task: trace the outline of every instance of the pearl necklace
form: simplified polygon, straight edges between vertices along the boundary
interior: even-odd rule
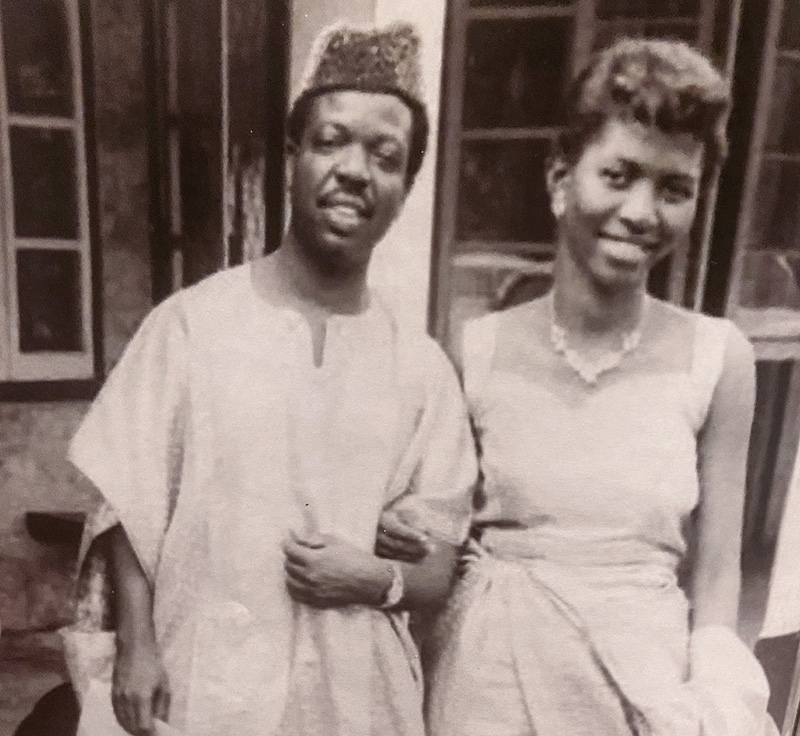
[[[619,367],[625,356],[637,348],[641,341],[645,307],[647,303],[645,299],[640,320],[635,328],[621,335],[621,347],[617,350],[609,350],[593,360],[583,356],[576,350],[567,344],[567,330],[556,322],[555,314],[554,301],[551,301],[551,312],[550,339],[556,353],[562,356],[567,365],[572,368],[583,381],[590,386],[596,386],[600,375]]]

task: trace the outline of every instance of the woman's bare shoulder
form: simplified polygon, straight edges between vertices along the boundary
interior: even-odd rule
[[[497,312],[498,325],[505,329],[523,329],[527,331],[538,325],[549,323],[551,316],[550,301],[545,297],[541,297],[521,303]]]

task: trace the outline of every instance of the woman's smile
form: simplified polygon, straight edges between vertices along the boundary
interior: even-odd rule
[[[613,236],[602,233],[598,237],[598,244],[600,248],[608,258],[623,265],[629,265],[633,267],[641,266],[659,251],[659,241]]]

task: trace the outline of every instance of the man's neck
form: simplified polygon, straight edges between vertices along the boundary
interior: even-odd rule
[[[310,306],[334,313],[356,313],[365,310],[369,299],[366,283],[366,269],[352,268],[333,269],[316,262],[299,243],[291,227],[285,235],[280,248],[274,255],[275,275],[291,299]]]

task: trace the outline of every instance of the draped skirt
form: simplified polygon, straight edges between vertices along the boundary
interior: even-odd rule
[[[659,560],[626,564],[577,564],[575,559],[554,561],[543,556],[525,557],[506,543],[481,547],[474,543],[465,558],[462,575],[449,604],[437,623],[428,645],[426,716],[429,736],[732,736],[761,736],[775,731],[765,712],[768,693],[758,662],[731,631],[715,631],[701,653],[703,677],[691,677],[688,603],[671,568]]]

